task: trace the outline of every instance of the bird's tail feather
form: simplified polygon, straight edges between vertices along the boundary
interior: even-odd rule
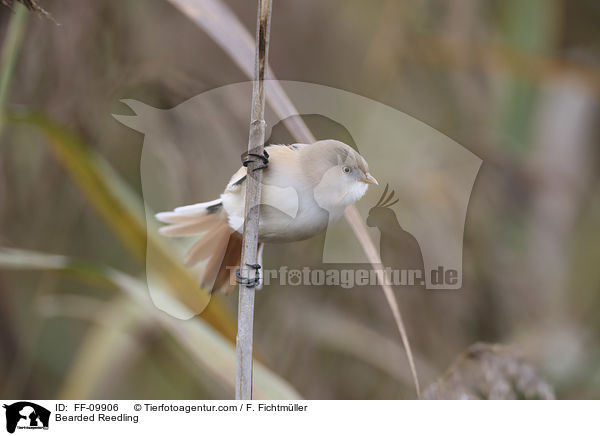
[[[227,218],[222,206],[222,201],[218,199],[210,202],[196,204],[177,208],[169,212],[162,212],[155,215],[159,221],[169,224],[159,229],[160,234],[171,237],[190,237],[199,235],[200,239],[192,246],[186,255],[184,261],[188,267],[192,267],[202,262],[207,261],[201,274],[200,285],[210,291],[218,290],[227,293],[233,289],[232,283],[234,283],[232,275],[239,266],[241,253],[241,239],[239,234],[233,232],[227,222]]]

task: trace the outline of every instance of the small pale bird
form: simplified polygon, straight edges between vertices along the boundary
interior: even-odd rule
[[[377,180],[369,173],[368,164],[362,156],[345,143],[334,140],[322,140],[311,144],[273,145],[266,146],[264,155],[248,154],[243,165],[231,178],[220,198],[212,201],[179,207],[171,211],[156,214],[156,218],[167,225],[160,229],[161,234],[172,237],[186,237],[198,235],[199,239],[191,248],[185,258],[185,264],[191,267],[202,262],[206,262],[200,283],[205,289],[229,292],[235,282],[233,270],[240,264],[242,234],[244,222],[247,164],[253,160],[259,159],[258,169],[263,170],[260,211],[258,264],[254,267],[260,268],[264,243],[274,243],[298,241],[312,237],[325,231],[328,224],[340,218],[347,207],[360,199],[365,193],[369,184],[378,184]],[[263,284],[256,282],[257,289]]]

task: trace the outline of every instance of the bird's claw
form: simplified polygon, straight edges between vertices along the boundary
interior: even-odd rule
[[[249,288],[253,288],[257,287],[260,282],[258,275],[252,279],[247,278],[242,276],[238,268],[235,273],[236,277],[236,282],[245,286]],[[245,264],[250,268],[257,270],[261,268],[261,265],[257,264]]]
[[[259,159],[262,163],[251,171],[255,171],[263,169],[268,168],[269,158],[269,153],[264,149],[262,154],[254,153],[247,153],[245,157],[242,161],[242,166],[247,167],[249,163],[253,162],[257,162]]]

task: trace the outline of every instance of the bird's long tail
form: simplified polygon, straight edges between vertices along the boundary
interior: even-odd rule
[[[184,261],[187,266],[191,267],[206,261],[200,281],[200,285],[211,292],[217,290],[227,293],[232,290],[235,277],[235,270],[239,267],[242,243],[240,235],[232,231],[227,222],[227,216],[220,198],[211,202],[201,203],[180,207],[168,212],[163,212],[156,214],[156,218],[167,225],[159,229],[160,234],[171,237],[183,237],[200,236],[199,240],[192,246],[186,255]]]

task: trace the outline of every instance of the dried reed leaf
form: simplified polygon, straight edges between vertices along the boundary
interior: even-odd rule
[[[47,138],[50,149],[80,189],[85,198],[93,206],[123,244],[140,263],[146,263],[146,245],[152,245],[152,251],[161,257],[157,264],[160,268],[157,272],[164,281],[169,284],[169,289],[180,303],[186,306],[194,313],[198,313],[233,343],[235,339],[235,327],[227,311],[218,300],[214,299],[209,305],[210,294],[198,286],[194,277],[178,260],[174,258],[158,237],[153,232],[147,231],[143,209],[137,197],[130,192],[126,185],[104,160],[90,151],[80,139],[69,131],[41,114],[24,114],[9,119],[14,122],[23,123],[40,131]]]
[[[184,322],[155,309],[147,295],[147,288],[141,280],[108,267],[101,267],[75,260],[65,256],[41,253],[27,250],[0,248],[0,269],[57,271],[79,279],[92,280],[100,280],[122,292],[123,296],[134,302],[133,306],[128,306],[126,318],[120,312],[123,308],[122,304],[116,314],[123,325],[132,326],[127,320],[131,316],[138,317],[138,321],[142,325],[159,325],[177,341],[198,364],[224,385],[233,390],[235,377],[235,351],[231,342],[199,317]],[[297,399],[301,398],[297,391],[288,383],[259,362],[254,361],[254,394],[256,399]],[[118,340],[114,331],[102,333],[103,329],[91,332],[95,336],[89,339],[96,344],[110,344],[118,347],[122,342]],[[84,391],[70,384],[63,389],[63,395],[71,397]],[[171,299],[173,294],[166,286],[162,298]],[[93,367],[94,374],[100,374],[103,368]],[[82,357],[82,368],[90,361]],[[84,392],[91,392],[92,386],[87,386]]]

